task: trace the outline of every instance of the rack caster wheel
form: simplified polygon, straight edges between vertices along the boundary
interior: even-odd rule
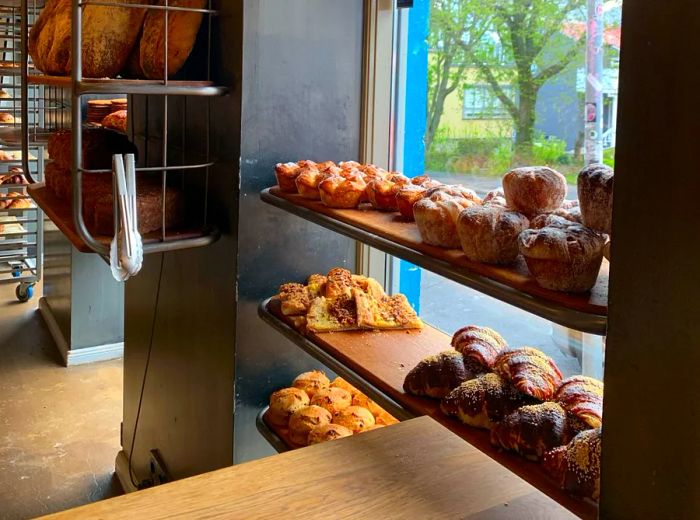
[[[12,268],[12,272],[11,273],[14,278],[18,278],[21,276],[22,272],[22,268],[20,266],[16,266]]]
[[[24,284],[22,283],[17,286],[15,291],[17,299],[21,302],[24,303],[30,300],[33,296],[33,292],[34,284]]]

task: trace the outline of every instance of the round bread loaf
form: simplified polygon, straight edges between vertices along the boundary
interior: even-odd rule
[[[508,206],[530,217],[543,213],[551,212],[560,207],[566,196],[568,187],[564,175],[548,167],[526,167],[513,169],[503,177],[503,185],[505,196]]]
[[[346,427],[356,433],[362,432],[368,428],[374,426],[376,422],[374,417],[370,411],[365,408],[357,406],[349,406],[335,415],[334,423]]]
[[[318,391],[329,389],[330,385],[330,381],[323,372],[317,370],[315,371],[305,372],[296,377],[293,382],[292,386],[304,390],[308,395],[311,400]]]
[[[459,186],[441,186],[429,190],[425,197],[413,205],[413,211],[416,223],[422,239],[425,243],[436,246],[457,249],[461,246],[456,227],[457,221],[462,210],[482,202],[473,191]]]
[[[548,226],[538,230],[526,230],[519,236],[519,248],[525,259],[530,271],[540,286],[552,290],[572,292],[584,292],[590,290],[595,284],[603,257],[604,237],[600,234],[583,226],[571,223],[571,225],[559,227]]]
[[[331,423],[329,424],[321,425],[312,429],[309,433],[307,441],[308,445],[318,444],[323,442],[335,440],[340,438],[352,436],[353,434],[352,430],[337,424]]]
[[[289,421],[289,433],[291,441],[298,446],[303,446],[307,445],[310,431],[316,427],[321,425],[330,424],[332,419],[332,414],[325,409],[315,405],[311,405],[300,409],[293,413]]]
[[[6,124],[10,124],[15,122],[15,119],[13,115],[9,113],[5,112],[0,112],[0,123]]]
[[[303,390],[296,388],[286,388],[274,392],[270,397],[270,404],[267,416],[268,420],[277,426],[283,427],[287,427],[291,416],[295,412],[309,405],[309,397]]]
[[[319,406],[329,411],[330,413],[335,414],[350,406],[352,401],[352,396],[350,392],[342,388],[334,387],[320,390],[316,392],[311,401],[311,404]]]
[[[466,209],[460,214],[457,225],[457,230],[462,248],[467,258],[473,261],[494,264],[509,264],[514,262],[519,254],[518,237],[521,232],[528,228],[529,222],[525,216],[496,204],[488,204],[484,206],[474,206]]]
[[[600,164],[593,164],[583,169],[578,175],[578,189],[583,225],[599,232],[609,234],[611,233],[612,216],[614,171],[610,167]]]

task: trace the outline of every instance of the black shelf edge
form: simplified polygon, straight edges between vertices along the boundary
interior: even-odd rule
[[[571,309],[563,305],[537,298],[499,282],[454,266],[449,263],[422,253],[333,218],[294,204],[272,194],[269,188],[262,191],[260,195],[262,201],[278,208],[333,231],[364,243],[396,257],[403,259],[437,274],[504,302],[563,326],[583,332],[603,336],[607,334],[607,316],[587,313]]]
[[[258,310],[259,317],[267,324],[284,336],[321,363],[356,387],[377,403],[382,408],[401,421],[410,419],[417,416],[404,408],[359,375],[329,354],[307,338],[269,312],[267,308],[271,297],[259,303]]]

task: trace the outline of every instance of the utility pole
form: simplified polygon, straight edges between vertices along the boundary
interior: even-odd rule
[[[603,0],[588,0],[588,16],[586,36],[587,40],[586,65],[586,91],[585,114],[585,164],[603,163],[603,86],[604,50],[603,43],[604,33]]]

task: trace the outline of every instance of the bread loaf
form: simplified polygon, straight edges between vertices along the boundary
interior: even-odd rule
[[[130,142],[125,135],[100,128],[83,129],[83,165],[85,169],[112,169],[112,154],[137,154],[137,150],[134,144]],[[48,140],[48,151],[51,158],[59,167],[68,170],[72,169],[72,150],[71,146],[72,136],[70,131],[59,131],[51,134]]]
[[[82,53],[82,76],[91,78],[114,77],[123,69],[136,42],[147,10],[139,8],[97,5],[91,5],[91,0],[87,0],[83,10]],[[72,0],[49,0],[32,29],[29,39],[29,50],[36,68],[47,74],[60,75],[67,75],[71,73],[72,63],[71,48],[72,32]],[[125,3],[132,4],[149,3],[142,0],[120,0]]]
[[[614,171],[606,165],[594,164],[583,169],[580,173],[578,179],[578,191],[581,207],[581,212],[584,225],[594,230],[602,233],[611,234],[612,226],[612,212]]]
[[[167,71],[168,77],[172,77],[182,68],[193,49],[203,17],[203,13],[199,12],[176,11],[168,12],[168,21],[167,25],[168,33]],[[163,11],[154,9],[149,11],[145,18],[140,44],[140,65],[147,79],[165,79],[165,16]],[[207,0],[170,0],[169,6],[203,9],[207,6]],[[164,0],[158,0],[157,5],[165,5]]]
[[[521,232],[528,228],[529,222],[525,216],[496,204],[491,203],[483,206],[474,206],[466,209],[460,214],[457,224],[457,229],[462,249],[469,260],[492,264],[509,264],[514,262],[519,255],[518,237]]]

